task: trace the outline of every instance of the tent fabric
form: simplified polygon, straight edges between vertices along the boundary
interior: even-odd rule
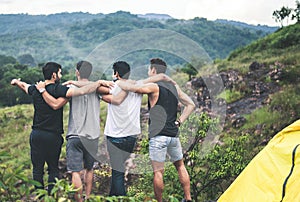
[[[274,136],[262,151],[257,154],[236,179],[222,195],[218,200],[218,202],[300,202],[300,125],[300,120],[297,121],[285,128]]]

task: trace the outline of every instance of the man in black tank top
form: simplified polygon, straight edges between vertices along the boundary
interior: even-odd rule
[[[183,161],[183,157],[181,145],[178,136],[178,129],[181,123],[187,119],[189,115],[193,112],[195,105],[191,99],[179,88],[177,84],[175,86],[171,83],[165,82],[150,83],[142,82],[144,84],[138,84],[134,85],[126,82],[121,82],[117,84],[124,90],[144,94],[148,94],[148,100],[150,112],[149,123],[149,152],[154,174],[153,184],[154,188],[155,196],[158,202],[162,202],[162,196],[164,184],[163,179],[164,163],[166,159],[166,154],[170,154],[169,155],[178,172],[180,182],[184,192],[184,197],[183,201],[191,201],[190,186],[190,178]],[[158,58],[150,59],[151,64],[148,71],[149,78],[160,73],[165,73],[167,66],[165,62]],[[177,114],[178,100],[184,105],[184,109],[177,120]]]

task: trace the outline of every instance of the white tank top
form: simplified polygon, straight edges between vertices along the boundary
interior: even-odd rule
[[[124,137],[128,136],[137,135],[141,133],[140,120],[140,110],[142,98],[142,94],[132,93],[134,92],[128,92],[128,95],[120,105],[108,104],[107,115],[104,133],[106,136],[115,137]],[[112,95],[116,96],[121,90],[119,86],[115,84],[115,85],[111,92]]]

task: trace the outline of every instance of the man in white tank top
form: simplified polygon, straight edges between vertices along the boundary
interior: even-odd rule
[[[141,133],[140,122],[140,110],[142,95],[140,94],[129,92],[130,93],[124,92],[126,97],[121,103],[116,103],[112,96],[116,96],[120,97],[121,90],[116,83],[111,92],[111,96],[104,95],[102,100],[109,102],[108,107],[106,123],[104,133],[107,138],[107,147],[110,158],[110,162],[112,167],[112,174],[110,191],[109,196],[126,196],[126,191],[124,178],[125,168],[125,162],[128,158],[132,152],[136,142],[136,137]],[[130,67],[125,61],[119,61],[113,64],[114,77],[119,80],[128,80],[130,73]]]

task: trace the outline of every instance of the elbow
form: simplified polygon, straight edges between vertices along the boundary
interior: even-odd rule
[[[192,102],[191,105],[191,109],[194,110],[195,110],[196,106],[194,102]]]
[[[115,105],[119,105],[123,102],[119,101],[112,101],[111,104]]]
[[[53,108],[51,109],[55,110],[55,111],[60,109],[62,107],[58,105],[56,105],[51,107]]]

